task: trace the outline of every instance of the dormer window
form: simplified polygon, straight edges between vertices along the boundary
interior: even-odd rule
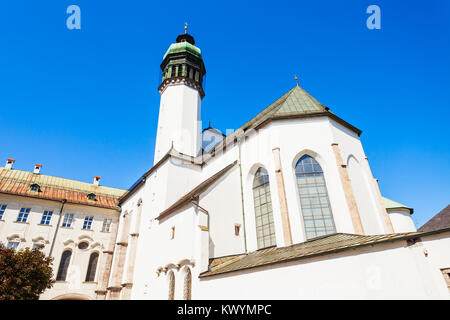
[[[90,193],[87,195],[87,199],[92,201],[96,201],[96,194],[92,193]]]
[[[30,189],[30,191],[36,192],[40,192],[41,191],[40,189],[40,185],[36,183],[32,183],[34,184],[31,184]]]

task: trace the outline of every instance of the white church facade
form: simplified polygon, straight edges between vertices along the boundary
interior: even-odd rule
[[[338,117],[297,85],[237,130],[225,136],[210,127],[202,132],[208,136],[202,139],[201,124],[202,78],[206,70],[199,50],[190,34],[182,34],[168,49],[161,65],[163,77],[160,87],[161,99],[154,164],[120,201],[122,220],[118,232],[129,239],[126,251],[125,271],[111,274],[122,297],[135,299],[231,299],[386,298],[450,298],[441,270],[450,266],[449,230],[435,235],[418,234],[410,216],[411,209],[382,197],[360,140],[361,131]],[[141,201],[141,211],[135,206]]]
[[[210,126],[202,131],[201,104],[204,94],[202,81],[206,71],[201,53],[192,36],[186,33],[177,37],[164,56],[161,66],[163,77],[159,89],[161,99],[153,166],[128,190],[117,196],[117,232],[111,245],[106,245],[109,259],[103,269],[101,295],[87,294],[88,298],[99,299],[406,299],[449,299],[450,295],[443,270],[450,268],[450,229],[422,233],[417,231],[411,218],[412,209],[383,197],[372,173],[360,139],[361,131],[336,115],[297,85],[239,128],[226,136]],[[55,262],[59,263],[61,256],[55,256]]]

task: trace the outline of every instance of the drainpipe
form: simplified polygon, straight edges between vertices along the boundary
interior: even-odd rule
[[[65,199],[63,199],[59,214],[58,223],[57,223],[54,235],[51,246],[49,254],[49,257],[51,257],[55,242],[58,230],[59,230],[60,223],[62,215],[63,207],[64,209],[64,204],[65,204],[67,200]]]
[[[239,161],[240,181],[241,195],[242,209],[243,229],[244,235],[244,239],[245,253],[247,253],[247,245],[246,234],[245,219],[244,200],[243,181],[242,173],[241,156],[241,139],[243,138],[238,138],[237,140],[238,144],[239,156]]]

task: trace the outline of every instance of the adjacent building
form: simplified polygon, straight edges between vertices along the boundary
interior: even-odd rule
[[[41,165],[37,164],[32,172],[13,169],[14,159],[8,159],[5,167],[0,167],[0,241],[9,247],[17,249],[27,248],[38,248],[46,255],[54,258],[53,268],[56,281],[54,287],[43,294],[41,299],[100,299],[106,295],[109,272],[119,219],[120,210],[117,206],[117,201],[126,191],[99,185],[100,177],[95,177],[92,184],[41,174]]]

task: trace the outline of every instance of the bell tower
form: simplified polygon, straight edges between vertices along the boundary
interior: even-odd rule
[[[200,155],[201,147],[201,101],[205,94],[202,87],[203,81],[203,77],[206,72],[200,49],[195,46],[195,42],[193,37],[187,33],[187,25],[184,34],[180,34],[176,39],[176,43],[171,44],[164,56],[160,66],[163,74],[161,83],[158,89],[161,95],[156,143],[155,146],[154,165],[167,153],[172,146],[179,152],[192,156]]]

